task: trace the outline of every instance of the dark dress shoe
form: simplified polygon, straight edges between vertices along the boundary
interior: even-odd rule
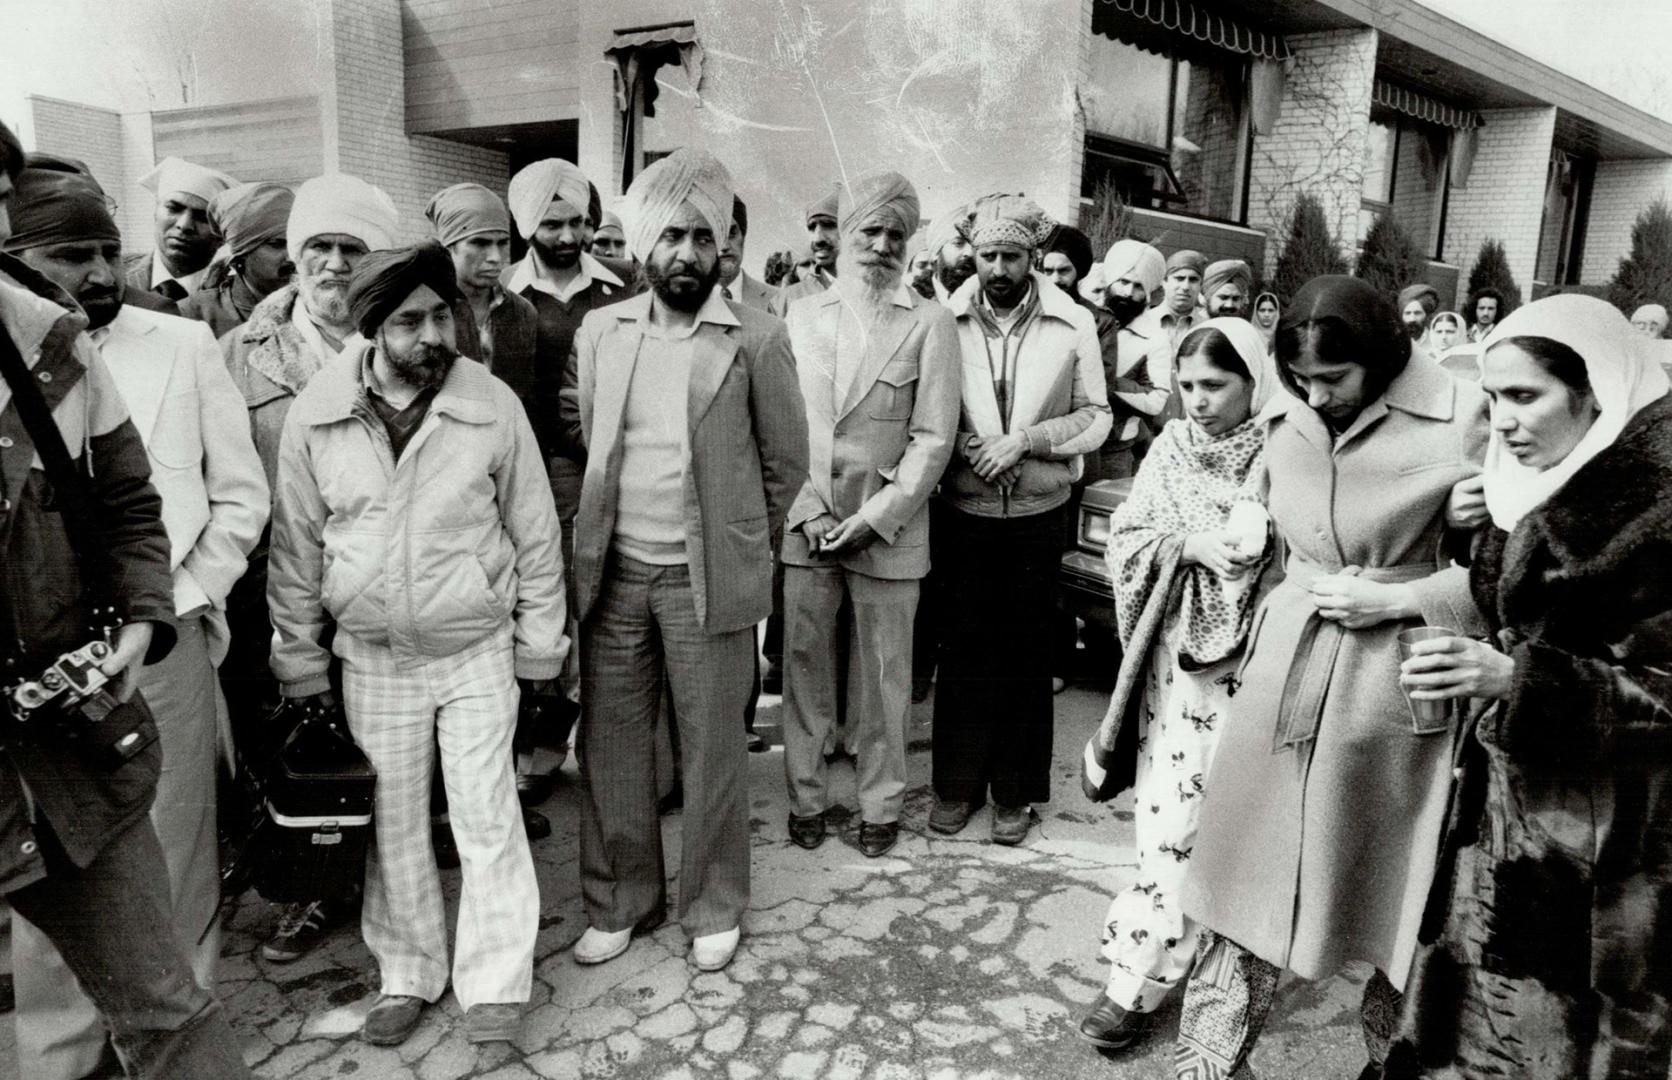
[[[1149,1024],[1149,1014],[1130,1012],[1118,1005],[1104,993],[1079,1025],[1079,1034],[1088,1042],[1104,1050],[1120,1050],[1128,1048],[1144,1034]]]
[[[970,818],[978,808],[978,804],[944,800],[938,800],[932,809],[929,820],[930,828],[936,832],[949,835],[958,833],[967,825]]]
[[[893,848],[898,840],[899,827],[897,822],[876,824],[862,821],[859,833],[859,846],[864,855],[871,858],[879,857]]]
[[[769,748],[764,736],[750,730],[746,735],[746,746],[747,752],[754,754],[767,752]]]
[[[808,850],[816,849],[824,840],[827,833],[823,814],[803,817],[790,813],[788,820],[788,830],[790,838],[797,845]]]
[[[522,813],[527,838],[532,841],[543,839],[551,835],[552,828],[549,819],[540,811],[524,806]]]
[[[913,704],[920,704],[927,700],[933,688],[934,682],[933,676],[927,677],[914,677],[911,686],[910,699]]]
[[[781,665],[777,663],[769,662],[767,669],[762,675],[761,684],[761,691],[766,694],[781,695],[783,690],[783,673]]]
[[[552,773],[536,772],[538,773],[517,774],[516,785],[519,802],[525,807],[532,807],[541,804],[551,795],[556,780]]]
[[[659,816],[665,816],[675,811],[682,810],[684,805],[683,787],[681,783],[676,782],[674,786],[667,794],[658,800],[657,809]]]

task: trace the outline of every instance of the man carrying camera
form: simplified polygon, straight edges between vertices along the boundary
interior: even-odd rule
[[[174,643],[174,593],[160,498],[148,481],[147,453],[107,369],[85,333],[86,319],[66,293],[10,255],[0,255],[0,368],[0,559],[0,677],[9,708],[0,726],[0,894],[53,941],[100,1011],[129,1075],[186,1080],[250,1076],[219,1003],[198,983],[171,927],[169,881],[159,843],[148,816],[162,764],[155,723],[132,685],[136,667],[165,657]],[[12,133],[0,124],[0,240],[9,236],[11,187],[24,166],[22,150]]]

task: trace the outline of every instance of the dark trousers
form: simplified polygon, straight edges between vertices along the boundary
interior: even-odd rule
[[[680,922],[690,938],[737,928],[749,896],[749,828],[745,746],[737,727],[751,685],[753,635],[750,629],[711,635],[698,623],[687,565],[655,566],[611,554],[594,609],[581,627],[582,709],[579,743],[582,782],[580,844],[582,893],[589,925],[610,933],[659,920],[667,903],[656,788],[655,743],[665,681],[678,729],[684,797],[678,897]]]
[[[1064,509],[1006,519],[973,516],[948,507],[944,520],[942,649],[934,714],[932,768],[934,789],[941,800],[980,803],[989,795],[1000,806],[1015,807],[1049,800],[1053,717],[1051,674],[1056,606],[1056,579],[1063,545]]]
[[[48,828],[37,829],[49,876],[7,895],[14,909],[50,938],[111,1031],[112,1040],[133,1076],[163,1080],[235,1080],[251,1076],[219,1002],[195,981],[189,961],[172,930],[170,887],[162,851],[148,816],[143,816],[112,840],[86,868],[77,868],[65,857]]]

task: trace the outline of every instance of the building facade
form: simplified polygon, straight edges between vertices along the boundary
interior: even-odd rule
[[[578,161],[609,202],[645,164],[680,146],[703,146],[731,164],[751,213],[750,266],[802,239],[802,208],[843,175],[883,165],[913,177],[929,217],[987,191],[1026,192],[1061,220],[1077,222],[1100,194],[1112,192],[1132,208],[1134,231],[1167,250],[1193,246],[1212,257],[1243,256],[1269,274],[1299,193],[1315,195],[1349,259],[1376,216],[1392,213],[1424,250],[1432,282],[1461,301],[1462,280],[1484,239],[1501,240],[1523,290],[1605,284],[1628,249],[1631,221],[1656,197],[1672,196],[1672,126],[1409,0],[832,0],[814,6],[731,0],[321,0],[317,95],[127,116],[37,97],[31,117],[35,146],[85,157],[118,198],[134,248],[148,243],[149,210],[133,179],[170,152],[220,166],[242,179],[297,179],[323,170],[351,172],[385,188],[400,207],[408,236],[423,234],[422,205],[440,187],[467,179],[500,189],[522,163],[552,155]]]

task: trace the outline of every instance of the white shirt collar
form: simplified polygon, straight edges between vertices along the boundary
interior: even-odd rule
[[[151,269],[151,287],[153,291],[162,283],[169,280],[177,281],[188,295],[197,292],[207,267],[194,273],[179,277],[170,273],[160,251],[153,249]]]
[[[565,288],[560,288],[543,275],[535,251],[531,248],[518,264],[504,288],[519,294],[531,287],[566,303],[596,282],[604,286],[606,296],[611,290],[625,288],[620,278],[587,252],[580,252],[578,272]]]

